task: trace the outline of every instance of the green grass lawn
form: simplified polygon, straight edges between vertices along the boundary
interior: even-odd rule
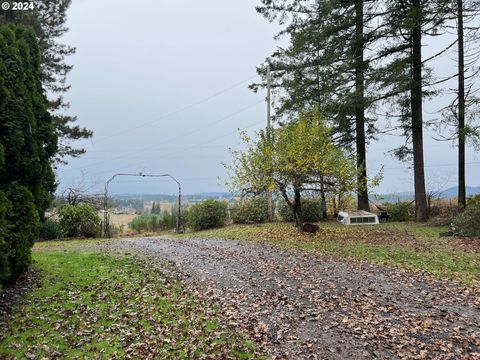
[[[42,286],[28,293],[23,301],[12,309],[7,329],[2,329],[0,336],[0,358],[118,358],[144,358],[147,354],[156,358],[175,359],[192,359],[204,354],[212,358],[254,358],[254,345],[245,336],[222,324],[218,309],[197,298],[185,289],[180,282],[165,275],[146,259],[108,255],[100,253],[71,251],[34,252],[34,262],[41,270]]]
[[[374,226],[352,226],[348,227],[337,223],[320,223],[320,230],[316,235],[300,233],[295,230],[292,224],[279,223],[254,225],[232,225],[222,228],[196,232],[190,232],[176,237],[186,237],[233,239],[260,242],[265,242],[283,247],[294,248],[330,255],[344,257],[351,257],[392,266],[399,266],[412,270],[425,271],[438,276],[460,281],[467,284],[478,284],[480,280],[480,244],[478,240],[470,242],[462,239],[447,237],[440,237],[439,233],[447,231],[447,227],[431,227],[423,225],[404,223],[391,223]]]

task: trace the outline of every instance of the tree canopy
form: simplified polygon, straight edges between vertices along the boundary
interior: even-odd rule
[[[272,72],[273,86],[276,92],[276,119],[282,122],[298,114],[318,107],[332,128],[335,142],[347,147],[356,154],[358,183],[357,194],[357,207],[368,210],[367,171],[367,148],[369,141],[385,133],[404,137],[404,144],[390,151],[398,159],[412,163],[414,172],[416,219],[423,222],[428,218],[426,198],[424,160],[424,128],[436,121],[423,119],[423,103],[425,99],[451,91],[447,80],[458,77],[457,95],[451,106],[443,109],[447,119],[439,127],[444,127],[445,122],[453,126],[453,136],[459,143],[459,206],[465,205],[465,140],[478,145],[478,101],[474,84],[480,73],[475,63],[479,56],[478,48],[473,44],[478,41],[479,0],[444,0],[434,1],[412,0],[262,0],[256,10],[269,21],[277,21],[282,28],[276,38],[289,39],[287,45],[278,48],[266,60]],[[438,77],[433,61],[445,53],[458,43],[458,71],[450,76]],[[453,28],[459,36],[453,42],[447,37],[446,45],[427,57],[422,54],[427,43],[426,39],[438,38],[449,33]],[[266,65],[262,63],[257,72],[265,79]],[[469,46],[463,47],[464,29]],[[263,83],[250,85],[255,90],[266,84]]]
[[[245,194],[259,194],[268,190],[273,191],[278,191],[295,215],[295,223],[299,228],[303,225],[301,192],[310,191],[322,191],[334,193],[349,192],[357,188],[356,165],[355,157],[350,157],[346,151],[332,142],[332,129],[328,127],[317,109],[300,115],[298,118],[272,130],[268,133],[261,131],[254,139],[242,133],[242,139],[247,147],[246,151],[232,151],[233,161],[231,165],[225,165],[231,174],[230,187],[235,191],[239,191]]]

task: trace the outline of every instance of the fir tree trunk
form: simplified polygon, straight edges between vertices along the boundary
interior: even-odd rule
[[[458,205],[461,210],[466,207],[466,192],[465,169],[465,79],[464,56],[464,40],[463,17],[463,0],[457,0],[457,24],[458,46],[458,127]]]
[[[412,132],[414,176],[415,198],[416,221],[423,222],[428,219],[426,196],[424,166],[423,141],[422,94],[422,35],[421,31],[422,15],[422,9],[421,0],[411,0],[412,7],[414,14],[415,20],[411,33],[411,62],[412,76],[410,89],[411,95],[411,110]]]
[[[364,37],[363,30],[364,22],[363,7],[364,3],[363,0],[355,0],[355,15],[356,19],[355,36],[355,106],[356,128],[356,142],[357,164],[357,177],[358,181],[357,198],[357,209],[362,210],[370,211],[369,204],[367,182],[366,157],[365,124],[364,82]]]

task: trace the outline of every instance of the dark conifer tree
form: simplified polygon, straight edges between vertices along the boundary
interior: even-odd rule
[[[427,59],[422,58],[422,41],[425,36],[435,36],[448,19],[449,4],[451,0],[430,1],[418,0],[397,0],[385,2],[385,13],[383,38],[388,39],[380,53],[386,65],[377,72],[383,88],[388,90],[386,92],[393,107],[392,113],[399,110],[400,127],[406,140],[406,145],[396,150],[394,155],[403,160],[413,160],[416,220],[425,222],[428,218],[425,179],[423,132],[426,125],[423,119],[423,100],[436,94],[432,87],[433,72],[429,65],[429,61],[435,58],[438,54],[434,55]]]
[[[443,80],[447,81],[456,77],[457,83],[455,92],[456,96],[452,103],[443,110],[443,117],[439,125],[442,130],[445,126],[452,132],[448,135],[440,135],[440,140],[456,141],[458,148],[458,205],[461,210],[466,207],[466,166],[465,162],[466,152],[466,146],[469,141],[477,146],[480,139],[480,124],[478,120],[480,113],[480,99],[477,94],[480,89],[478,83],[480,75],[480,49],[478,44],[480,39],[480,0],[456,0],[451,2],[450,11],[450,21],[445,27],[449,30],[456,32],[457,72],[448,76]]]
[[[279,99],[276,109],[279,116],[294,114],[317,107],[335,128],[337,142],[352,149],[357,159],[357,172],[358,180],[357,199],[358,209],[369,210],[366,159],[366,151],[368,140],[376,134],[375,117],[365,115],[374,104],[376,86],[372,81],[372,54],[365,55],[365,50],[368,45],[377,40],[379,30],[374,23],[380,15],[376,11],[379,1],[347,0],[279,0],[275,1],[265,0],[257,10],[270,20],[278,19],[287,26],[278,36],[287,35],[291,37],[291,46],[277,50],[271,57],[272,68]],[[260,74],[264,74],[264,68],[259,68]]]
[[[59,162],[65,163],[68,156],[77,157],[86,152],[82,149],[73,147],[72,143],[78,140],[90,138],[94,132],[75,124],[77,118],[65,113],[70,105],[64,101],[63,94],[70,89],[66,79],[73,66],[66,63],[66,58],[75,53],[75,48],[61,43],[60,39],[69,30],[66,26],[66,13],[72,0],[37,0],[33,11],[0,11],[0,23],[11,23],[28,27],[34,31],[38,39],[41,52],[42,83],[44,87],[51,95],[49,102],[49,108],[59,141],[59,148],[55,159]]]
[[[38,222],[51,202],[56,185],[52,162],[57,152],[57,138],[52,118],[48,111],[48,104],[42,84],[43,74],[41,67],[41,53],[34,33],[22,27],[11,25],[0,25],[0,181],[0,226],[2,230],[0,243],[3,253],[0,257],[0,280],[4,281],[13,279],[25,270],[30,261],[30,250],[37,233]]]

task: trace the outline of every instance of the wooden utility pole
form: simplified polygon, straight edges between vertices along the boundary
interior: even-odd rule
[[[271,79],[270,66],[271,65],[267,64],[267,137],[270,142],[271,140]],[[272,192],[269,190],[267,190],[268,213],[268,221],[271,222],[273,221],[273,205]]]

